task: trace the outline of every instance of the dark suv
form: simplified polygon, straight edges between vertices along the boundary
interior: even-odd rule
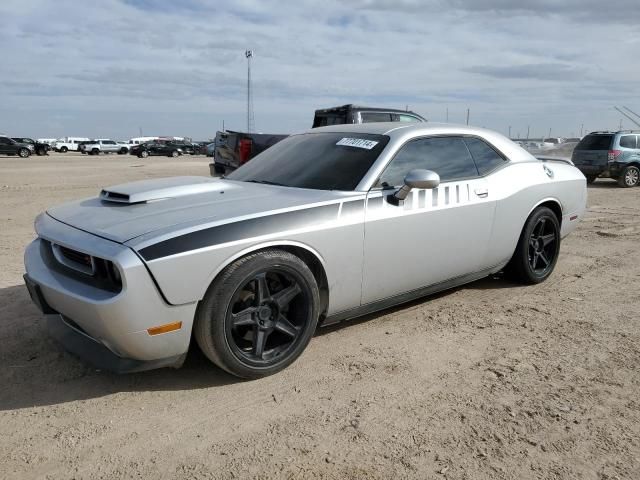
[[[11,138],[3,136],[0,136],[0,155],[18,155],[23,158],[29,157],[35,151],[35,147],[31,144],[17,142]]]
[[[48,144],[36,141],[30,138],[26,138],[12,137],[12,139],[18,143],[29,144],[33,145],[35,152],[38,156],[48,155],[50,149],[50,145]]]
[[[589,184],[599,177],[609,177],[617,180],[620,187],[632,187],[640,184],[640,130],[623,130],[618,132],[601,131],[589,133],[578,144],[573,151],[572,160],[576,167],[585,175]]]

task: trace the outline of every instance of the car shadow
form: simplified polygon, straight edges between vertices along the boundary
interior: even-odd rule
[[[73,401],[92,399],[123,392],[168,391],[191,390],[223,386],[244,381],[223,371],[212,364],[193,343],[183,367],[179,369],[167,368],[144,372],[121,375],[95,369],[67,352],[48,335],[45,325],[45,318],[32,303],[23,284],[0,289],[0,386],[0,411],[60,404]],[[416,306],[462,289],[490,289],[520,286],[507,281],[499,274],[463,286],[432,295],[354,319],[317,329],[316,337]]]
[[[605,178],[603,179],[598,179],[594,181],[596,182],[589,184],[587,184],[588,189],[596,189],[615,188],[619,188],[617,181],[612,179]]]
[[[183,367],[179,369],[167,368],[144,372],[123,375],[97,370],[68,353],[47,334],[44,317],[32,303],[24,286],[18,285],[0,289],[0,387],[0,411],[65,403],[71,401],[91,399],[122,392],[190,390],[222,386],[241,381],[211,364],[198,348],[191,348]]]

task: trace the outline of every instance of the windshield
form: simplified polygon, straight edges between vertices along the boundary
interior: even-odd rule
[[[231,180],[272,184],[301,188],[350,191],[355,188],[383,150],[389,140],[388,136],[351,132],[349,133],[310,133],[288,137],[258,155],[249,162],[231,174],[227,178]]]

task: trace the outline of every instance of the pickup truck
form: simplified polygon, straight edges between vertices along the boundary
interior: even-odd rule
[[[214,162],[210,163],[210,174],[215,176],[229,173],[250,160],[257,155],[289,135],[253,133],[246,133],[227,130],[217,132],[213,152]],[[366,107],[349,104],[341,106],[316,110],[313,121],[312,128],[330,125],[370,123],[375,122],[426,122],[427,120],[414,112],[394,109]]]
[[[18,143],[29,144],[33,145],[35,153],[39,156],[48,155],[48,152],[51,148],[49,144],[34,140],[30,138],[12,137],[12,139]]]
[[[81,150],[85,153],[92,155],[98,155],[101,153],[113,153],[124,154],[128,153],[128,149],[125,145],[121,145],[114,141],[109,139],[101,139],[91,142],[86,142],[81,145]]]

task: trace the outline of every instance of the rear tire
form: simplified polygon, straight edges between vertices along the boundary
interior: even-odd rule
[[[150,155],[149,154],[146,150],[142,150],[144,151],[140,152],[139,157],[142,158],[146,158]]]
[[[68,152],[68,148],[66,146],[62,146],[64,147],[61,147],[60,152],[62,153],[66,153]]]
[[[175,158],[179,156],[179,152],[175,150],[170,153],[170,157]]]
[[[587,184],[593,184],[598,177],[597,175],[586,175],[586,180]]]
[[[637,167],[632,165],[624,168],[621,173],[618,179],[618,186],[625,188],[629,188],[637,186],[640,184],[640,169]]]
[[[516,281],[527,284],[537,284],[547,279],[552,273],[557,262],[560,246],[560,225],[554,212],[546,207],[538,207],[528,218],[521,233],[515,252],[506,269]]]
[[[29,149],[25,148],[20,148],[18,152],[18,155],[22,158],[27,158],[30,156],[30,152]]]
[[[211,285],[198,306],[194,327],[194,336],[203,353],[219,367],[240,378],[253,379],[273,374],[287,367],[299,357],[308,344],[315,331],[318,319],[319,292],[315,279],[310,269],[302,260],[291,253],[275,249],[271,249],[251,254],[238,260],[226,268]]]

